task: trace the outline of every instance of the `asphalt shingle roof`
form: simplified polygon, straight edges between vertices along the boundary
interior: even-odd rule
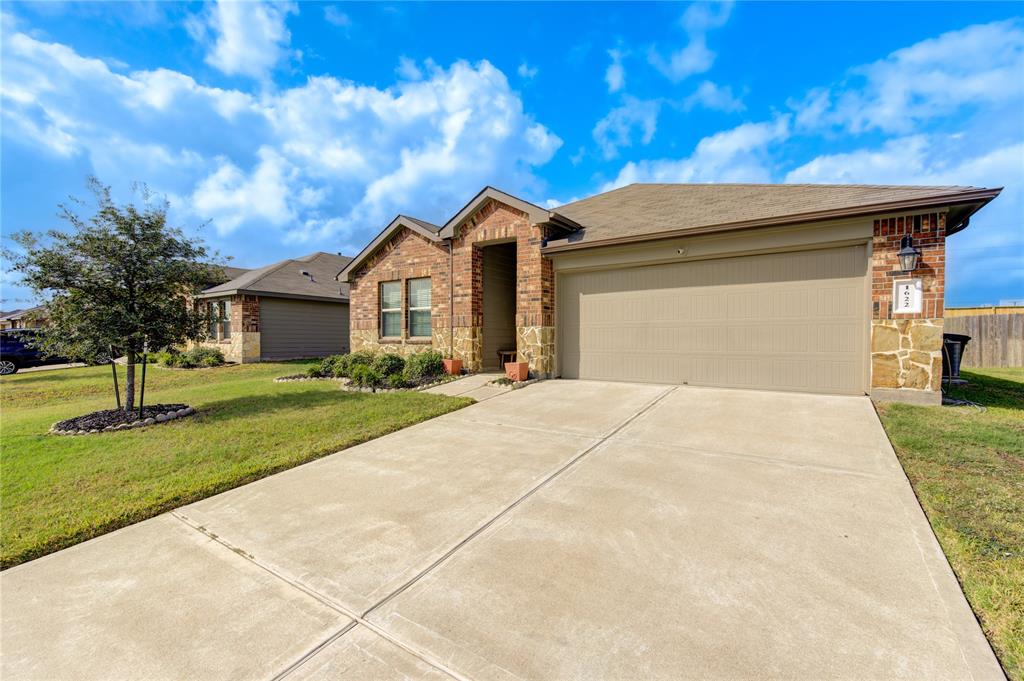
[[[349,295],[349,286],[335,280],[335,275],[350,261],[349,257],[323,252],[317,252],[302,257],[284,260],[264,267],[245,271],[227,282],[204,290],[201,297],[239,293],[256,293],[268,296],[279,295],[285,297],[318,298],[347,302]]]
[[[640,236],[756,221],[761,221],[918,200],[977,192],[979,188],[958,186],[826,185],[796,184],[633,184],[555,208],[555,212],[581,225],[585,229],[572,240],[579,243]]]

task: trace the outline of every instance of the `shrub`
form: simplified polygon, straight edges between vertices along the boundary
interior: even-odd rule
[[[344,377],[348,375],[348,355],[333,355],[323,359],[320,365],[317,369],[319,376],[328,377]]]
[[[156,353],[151,353],[150,357],[164,366],[179,368],[213,367],[223,365],[225,361],[223,354],[219,349],[202,346],[196,346],[185,352],[180,352],[173,350]]]
[[[380,373],[381,376],[388,377],[395,375],[399,375],[403,372],[406,362],[400,355],[393,353],[386,353],[376,357],[372,364],[373,369]]]
[[[222,365],[224,362],[223,356],[217,357],[208,355],[203,357],[200,361],[201,365],[205,367],[213,367]]]
[[[443,373],[443,356],[438,352],[434,350],[427,350],[412,355],[406,360],[405,367],[406,377],[410,380],[417,380],[439,376]]]
[[[162,352],[150,353],[147,361],[166,366],[174,366],[174,360],[172,352],[168,351],[160,351]]]
[[[383,385],[383,377],[376,369],[369,365],[361,364],[354,365],[350,372],[350,377],[353,384],[359,387],[365,387],[376,388]]]
[[[395,373],[387,376],[387,384],[389,388],[398,389],[407,388],[408,383],[403,373]]]
[[[305,376],[311,378],[317,378],[326,377],[322,369],[322,365],[320,366],[314,366],[307,368],[305,372]]]
[[[371,366],[376,356],[372,351],[366,350],[361,350],[345,356],[349,373],[356,366]]]

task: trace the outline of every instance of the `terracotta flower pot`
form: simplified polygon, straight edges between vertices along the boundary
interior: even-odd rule
[[[528,362],[509,362],[504,365],[505,369],[506,377],[515,382],[520,382],[528,380],[529,366]]]
[[[462,359],[444,359],[443,362],[445,373],[449,375],[460,375],[462,368]]]

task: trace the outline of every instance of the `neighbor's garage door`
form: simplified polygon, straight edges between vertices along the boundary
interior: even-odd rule
[[[865,393],[868,310],[866,245],[840,248],[562,274],[557,281],[560,370],[563,377],[854,394]]]
[[[347,352],[349,345],[348,304],[344,304],[286,299],[260,298],[260,336],[261,358],[265,360],[311,357],[318,357]]]

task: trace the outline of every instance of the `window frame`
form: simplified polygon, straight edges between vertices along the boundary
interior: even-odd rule
[[[432,278],[429,276],[406,279],[406,312],[408,336],[411,339],[423,340],[432,338]],[[427,289],[430,299],[426,306],[412,306],[412,298],[411,291],[413,282],[422,282],[427,281]],[[412,312],[427,313],[428,329],[426,335],[413,335]]]
[[[229,340],[231,337],[231,299],[223,299],[218,302],[218,309],[220,317],[219,322],[219,340]]]
[[[379,335],[380,339],[401,339],[402,335],[403,303],[402,294],[403,288],[401,279],[393,280],[379,282],[378,295]],[[393,284],[397,285],[399,298],[397,307],[391,307],[385,308],[384,287],[389,284]],[[385,319],[387,314],[397,314],[399,323],[398,335],[389,336],[385,334]]]
[[[231,298],[223,298],[221,299],[206,300],[207,328],[207,335],[210,341],[228,341],[231,337],[231,323],[230,314]]]

